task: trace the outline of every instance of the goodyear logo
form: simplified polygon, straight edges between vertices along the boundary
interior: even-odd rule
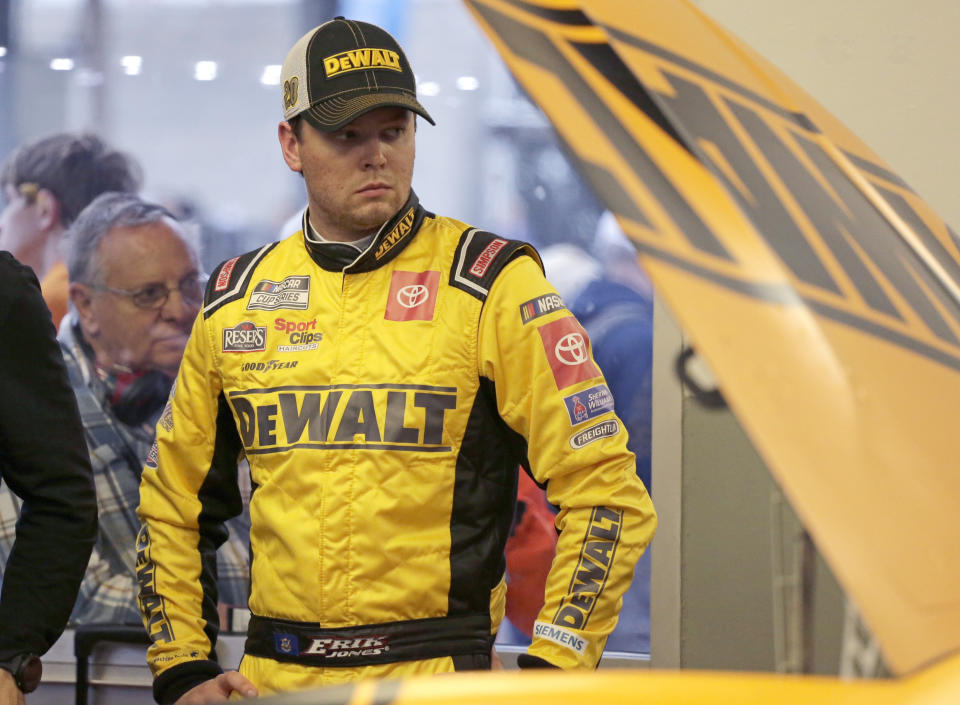
[[[150,555],[150,541],[148,529],[145,524],[137,535],[136,575],[139,587],[139,601],[141,613],[145,616],[148,635],[154,643],[169,643],[175,639],[168,619],[165,613],[165,606],[162,597],[156,591],[156,574],[155,565]]]
[[[557,626],[579,629],[584,628],[606,583],[610,567],[620,540],[623,512],[605,507],[594,507],[592,514],[568,595],[561,600],[561,605],[551,622]]]
[[[340,74],[357,70],[370,69],[384,69],[402,72],[399,54],[393,50],[378,48],[364,48],[343,52],[324,58],[323,63],[326,76],[330,78]]]
[[[447,452],[452,449],[445,440],[446,413],[456,407],[456,388],[423,385],[377,384],[373,385],[338,385],[271,388],[231,392],[229,396],[246,454],[265,454],[291,450],[363,449],[432,452]]]
[[[241,371],[248,372],[271,372],[275,370],[290,369],[295,367],[299,364],[297,360],[289,360],[285,361],[277,360],[269,360],[265,361],[249,362],[241,365]]]
[[[384,238],[378,246],[374,257],[379,260],[390,251],[393,247],[404,239],[412,230],[414,219],[414,209],[410,208],[407,212],[396,225]]]

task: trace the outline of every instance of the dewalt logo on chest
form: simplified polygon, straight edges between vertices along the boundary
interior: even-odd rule
[[[272,453],[294,449],[317,450],[359,449],[434,452],[446,452],[452,450],[446,442],[445,426],[448,411],[456,407],[456,388],[425,385],[378,385],[334,385],[272,388],[230,392],[229,396],[243,445],[248,455]]]

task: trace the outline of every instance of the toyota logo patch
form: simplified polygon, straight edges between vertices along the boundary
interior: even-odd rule
[[[385,320],[397,321],[433,320],[440,281],[440,271],[413,272],[396,271],[392,273],[390,289],[385,309]]]
[[[572,366],[581,364],[587,360],[587,351],[583,336],[578,333],[571,333],[562,337],[555,346],[554,351],[557,358],[562,364]]]
[[[399,304],[405,308],[411,309],[423,303],[429,297],[429,291],[427,287],[421,284],[412,284],[403,287],[397,292],[396,299]]]
[[[600,371],[591,358],[589,352],[589,340],[586,333],[573,316],[568,315],[536,328],[542,341],[549,365],[553,373],[558,389],[564,389],[574,384],[587,380],[601,377]]]

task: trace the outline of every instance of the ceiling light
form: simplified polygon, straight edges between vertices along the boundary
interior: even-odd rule
[[[265,85],[279,85],[282,65],[266,65],[260,78],[260,82]]]
[[[121,64],[126,75],[137,75],[141,73],[142,67],[142,56],[129,55],[121,58]]]
[[[217,76],[217,63],[213,61],[197,61],[195,67],[194,78],[199,81],[209,81],[214,80]]]
[[[456,82],[458,89],[465,91],[470,91],[477,90],[479,86],[479,81],[474,76],[460,76]]]
[[[74,60],[70,58],[54,58],[50,63],[50,69],[57,71],[71,71],[74,67]]]
[[[438,83],[432,81],[428,81],[418,85],[418,90],[421,95],[429,97],[436,96],[440,91],[440,87]]]

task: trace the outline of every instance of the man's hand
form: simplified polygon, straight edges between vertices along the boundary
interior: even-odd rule
[[[24,695],[17,685],[11,673],[4,669],[0,669],[0,705],[25,705]]]
[[[247,679],[236,671],[228,671],[189,690],[176,701],[175,705],[203,705],[207,703],[226,702],[232,693],[237,693],[244,697],[255,697],[259,694],[255,686]],[[6,705],[4,701],[0,701],[0,705]]]

